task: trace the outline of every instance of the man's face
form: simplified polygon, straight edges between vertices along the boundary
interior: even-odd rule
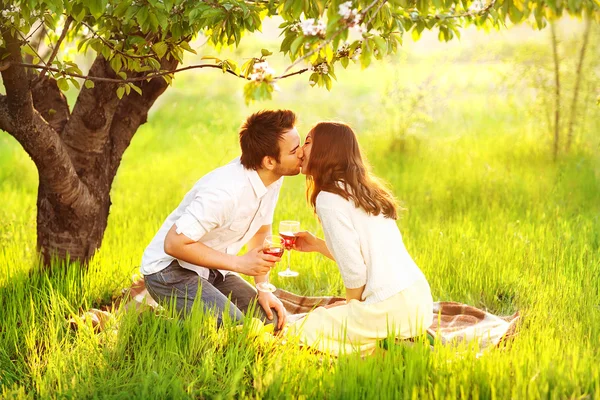
[[[300,173],[301,160],[300,147],[301,142],[299,134],[295,127],[284,133],[279,143],[280,147],[280,154],[279,161],[273,171],[275,173],[282,176],[292,176]]]

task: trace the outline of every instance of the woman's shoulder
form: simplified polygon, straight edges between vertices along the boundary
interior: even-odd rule
[[[335,208],[342,207],[349,204],[349,200],[344,199],[341,195],[334,193],[325,191],[321,191],[317,196],[316,201],[316,205],[317,209],[322,208]]]

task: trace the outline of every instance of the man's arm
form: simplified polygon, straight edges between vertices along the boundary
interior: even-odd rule
[[[213,269],[222,269],[240,273],[251,276],[264,275],[269,271],[271,267],[279,258],[262,253],[262,246],[259,248],[254,248],[242,256],[230,255],[213,249],[198,241],[195,241],[183,234],[178,234],[174,224],[167,234],[165,239],[164,250],[166,254],[183,261]]]
[[[286,321],[286,313],[285,308],[281,302],[273,293],[261,291],[258,291],[258,302],[265,312],[265,313],[270,321],[273,317],[271,309],[274,309],[278,315],[278,324],[277,329],[282,329]],[[272,224],[263,225],[252,238],[248,242],[248,248],[261,248],[267,235],[271,234],[272,228]],[[254,278],[256,284],[266,281],[266,274],[262,275],[256,275]]]
[[[262,248],[265,239],[267,235],[271,234],[272,226],[271,224],[267,225],[263,225],[249,241],[247,242],[247,249]],[[255,283],[260,283],[266,281],[266,274],[254,276]]]

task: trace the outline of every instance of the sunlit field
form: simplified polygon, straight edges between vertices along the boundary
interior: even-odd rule
[[[430,36],[415,44],[408,37],[401,55],[361,71],[359,65],[336,71],[338,79],[331,92],[308,86],[306,74],[282,81],[273,101],[245,105],[242,96],[243,81],[211,70],[181,73],[156,106],[126,152],[112,190],[112,208],[103,245],[85,273],[76,266],[56,266],[52,276],[38,272],[35,245],[37,173],[32,161],[12,137],[0,131],[0,393],[7,398],[371,398],[600,399],[600,110],[594,97],[583,94],[572,148],[552,160],[552,91],[538,81],[552,70],[548,33],[522,28],[504,33],[465,32],[462,41],[442,45]],[[393,344],[364,359],[352,354],[336,359],[316,355],[289,342],[264,342],[228,325],[217,331],[214,318],[198,310],[181,322],[169,312],[117,313],[112,327],[98,334],[84,325],[73,331],[66,321],[86,309],[107,303],[137,275],[142,252],[166,217],[200,176],[238,156],[237,131],[245,116],[263,108],[291,108],[299,115],[298,131],[303,135],[320,120],[342,120],[355,128],[374,173],[387,181],[405,210],[398,222],[407,248],[429,280],[435,301],[460,301],[503,316],[519,311],[523,318],[516,338],[504,348],[488,349],[479,358],[477,348]],[[270,277],[275,286],[304,295],[342,295],[344,286],[334,263],[319,255],[292,253],[292,268],[300,272],[299,278]],[[284,219],[300,220],[304,229],[323,235],[317,219],[306,203],[304,176],[286,178],[275,214],[275,224]],[[568,122],[573,73],[580,28],[573,21],[563,26],[564,126]],[[586,90],[600,85],[598,40],[592,40],[586,62]],[[275,42],[267,35],[245,46],[248,55]],[[199,57],[217,53],[198,42]],[[278,71],[284,67],[282,58],[272,57]]]

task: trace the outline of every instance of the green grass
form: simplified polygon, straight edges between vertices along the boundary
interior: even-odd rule
[[[501,77],[514,67],[510,63],[495,61],[492,67],[437,59],[412,53],[404,60],[361,72],[354,69],[337,73],[340,82],[332,92],[308,88],[298,80],[286,81],[273,101],[245,107],[239,82],[210,73],[181,75],[158,104],[127,150],[113,188],[111,213],[103,245],[85,273],[75,266],[58,267],[51,277],[35,270],[35,205],[37,178],[35,167],[15,141],[4,132],[0,136],[0,392],[5,398],[238,398],[490,398],[600,398],[600,157],[598,153],[599,112],[593,109],[573,151],[552,162],[550,134],[540,127],[527,97],[508,89]],[[365,359],[351,354],[336,360],[316,356],[290,343],[272,344],[256,341],[230,327],[216,331],[213,318],[197,310],[190,319],[179,321],[169,312],[120,315],[118,329],[96,334],[87,326],[73,332],[65,321],[82,310],[101,304],[130,283],[144,249],[170,211],[199,177],[238,155],[236,132],[243,118],[254,110],[273,107],[292,108],[300,115],[300,134],[321,119],[341,119],[354,126],[375,173],[387,180],[406,209],[399,222],[407,248],[429,280],[435,300],[461,301],[504,315],[518,310],[524,318],[517,338],[505,349],[492,349],[477,359],[477,348],[394,346]],[[433,119],[408,139],[403,152],[392,146],[393,119],[406,116],[401,109],[383,109],[381,98],[387,86],[399,77],[407,86],[433,75],[441,80],[439,93],[428,93],[424,101],[436,102]],[[293,253],[292,263],[302,274],[294,280],[271,277],[275,286],[308,295],[341,294],[344,287],[334,264],[320,256]],[[286,179],[274,220],[299,219],[307,230],[323,233],[304,199],[304,179],[300,176]]]

